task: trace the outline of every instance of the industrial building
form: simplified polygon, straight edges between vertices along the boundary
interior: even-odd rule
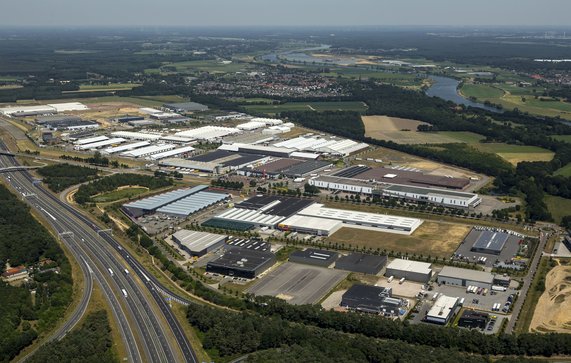
[[[360,284],[356,284],[352,286],[343,294],[340,306],[353,310],[361,311],[370,313],[387,315],[390,316],[396,316],[400,314],[400,310],[407,305],[403,300],[392,297],[392,289],[390,288]]]
[[[111,135],[115,137],[120,137],[128,139],[140,140],[153,141],[159,140],[161,138],[161,134],[147,133],[140,132],[124,131],[115,131],[117,132],[112,132]]]
[[[176,148],[176,146],[172,144],[154,144],[156,145],[151,145],[144,147],[132,150],[127,151],[120,154],[122,156],[138,158],[141,157],[145,157],[156,154],[162,153]]]
[[[238,170],[238,175],[242,175],[252,177],[258,177],[277,178],[282,175],[282,171],[287,169],[292,166],[303,163],[302,160],[286,158],[280,158],[264,164],[249,168],[248,167],[244,168]]]
[[[94,121],[84,120],[79,117],[74,116],[58,115],[54,115],[50,116],[44,116],[36,118],[36,123],[41,126],[55,131],[60,130],[66,130],[73,131],[77,130],[96,129],[100,127],[98,123]]]
[[[101,141],[108,140],[109,138],[105,136],[96,136],[94,137],[90,137],[78,139],[73,143],[76,145],[82,145],[89,144]]]
[[[147,157],[148,160],[158,160],[183,154],[188,154],[192,153],[195,149],[194,147],[190,146],[186,146],[182,147],[158,153]]]
[[[339,254],[336,252],[307,248],[309,249],[303,250],[297,250],[291,253],[288,261],[298,263],[312,265],[323,267],[327,267],[337,260]]]
[[[231,208],[213,218],[219,220],[241,223],[251,224],[258,227],[270,227],[272,228],[286,217],[265,213],[261,211],[257,210],[253,210],[237,208]]]
[[[263,122],[249,121],[250,122],[243,123],[236,126],[236,128],[237,128],[244,131],[250,131],[265,127],[267,125]]]
[[[123,152],[143,147],[150,145],[150,141],[139,141],[141,142],[137,142],[108,148],[103,151],[108,154],[112,154],[120,152]]]
[[[90,109],[85,105],[79,102],[66,102],[68,103],[64,103],[48,104],[47,106],[54,108],[57,113],[73,111],[82,111]]]
[[[221,145],[218,149],[227,151],[259,154],[269,156],[286,158],[290,157],[292,153],[296,151],[295,149],[287,148],[272,146],[259,145],[255,145],[240,143],[234,143],[232,144],[225,144]]]
[[[366,274],[375,275],[379,273],[387,263],[387,256],[383,255],[372,255],[360,253],[352,253],[346,256],[342,256],[336,261],[335,268],[344,270]]]
[[[236,205],[237,208],[256,210],[262,211],[266,213],[286,217],[291,216],[315,202],[313,200],[293,197],[288,197],[265,195],[258,195],[248,199]]]
[[[19,106],[12,106],[8,107],[0,108],[0,114],[10,117],[23,117],[41,115],[49,115],[59,113],[59,112],[87,110],[88,107],[78,102],[72,102],[70,103],[63,103],[43,105]]]
[[[300,136],[295,138],[275,143],[274,146],[294,149],[298,151],[311,151],[328,154],[347,156],[359,150],[366,149],[369,145],[365,143],[361,143],[347,139],[330,139],[318,137],[308,137]]]
[[[465,287],[470,286],[475,286],[490,289],[493,283],[494,276],[491,273],[483,271],[466,269],[448,266],[444,266],[438,275],[437,280],[439,284],[453,285]]]
[[[289,231],[320,236],[330,236],[342,227],[343,227],[343,222],[338,220],[298,215],[294,215],[282,221],[278,225],[278,229],[285,231]]]
[[[356,180],[348,178],[336,176],[331,176],[323,175],[316,178],[313,178],[308,181],[309,185],[315,186],[321,189],[332,190],[338,190],[357,194],[361,194],[372,195],[375,184],[365,181]]]
[[[185,102],[181,103],[164,103],[163,108],[171,111],[180,113],[195,112],[201,112],[209,110],[208,106],[194,102]]]
[[[222,174],[234,170],[240,169],[252,164],[262,163],[268,160],[270,158],[262,155],[235,153],[218,150],[216,151],[195,156],[188,159],[176,158],[169,158],[161,161],[159,165],[174,167],[178,167],[191,170],[195,170],[217,174]]]
[[[112,139],[108,139],[96,142],[76,145],[75,148],[77,150],[91,150],[100,148],[105,146],[116,145],[123,143],[127,140],[123,138],[110,138]]]
[[[276,261],[275,255],[273,253],[241,248],[229,248],[223,255],[216,259],[207,263],[206,271],[212,273],[216,273],[229,276],[233,276],[245,278],[254,278],[272,266]]]
[[[386,269],[385,276],[389,277],[392,276],[398,279],[404,278],[408,280],[425,283],[429,281],[432,277],[432,273],[431,264],[429,263],[400,259],[395,259],[388,264]]]
[[[191,188],[185,188],[167,192],[124,204],[122,209],[131,217],[137,218],[143,215],[153,213],[158,209],[162,207],[204,190],[209,187],[206,185],[201,185]]]
[[[229,236],[209,233],[205,232],[186,230],[180,230],[175,233],[172,236],[173,241],[183,250],[193,256],[202,256],[210,252],[214,251],[223,246],[228,237]]]
[[[425,316],[426,321],[437,324],[445,325],[452,319],[455,314],[456,309],[458,305],[458,297],[451,297],[443,295],[440,295],[436,300],[432,307],[428,310],[426,317]]]
[[[210,141],[219,139],[225,136],[239,133],[242,131],[236,128],[232,128],[216,126],[205,126],[199,128],[182,131],[175,134],[177,136],[185,137],[202,140],[206,140]]]
[[[214,192],[200,191],[161,207],[156,210],[159,213],[171,215],[179,217],[187,217],[192,214],[196,213],[215,204],[230,198],[229,194],[218,193]]]
[[[250,249],[258,251],[271,251],[271,244],[261,239],[256,238],[252,239],[244,238],[234,237],[226,241],[227,245],[232,247]]]
[[[349,227],[358,228],[375,229],[385,232],[396,233],[410,235],[423,223],[423,220],[413,218],[401,217],[354,211],[323,207],[323,204],[313,204],[297,212],[299,215],[337,220],[339,220]]]
[[[489,230],[480,231],[480,234],[477,239],[472,246],[471,251],[481,253],[491,254],[495,255],[499,255],[502,251],[510,235],[507,233],[497,231]]]
[[[399,198],[412,201],[440,205],[447,207],[463,209],[475,209],[481,202],[481,198],[476,194],[472,193],[429,188],[418,187],[406,185],[391,185],[380,190],[380,194],[385,197],[390,197]],[[374,190],[372,194],[376,194]]]
[[[484,312],[477,311],[471,310],[464,310],[458,321],[458,326],[471,329],[475,328],[484,330],[489,320],[489,314]]]
[[[171,135],[161,136],[160,140],[170,143],[177,144],[188,144],[194,141],[192,138],[177,136]]]

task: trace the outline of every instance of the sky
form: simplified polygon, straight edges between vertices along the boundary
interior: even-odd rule
[[[365,25],[390,26],[398,25],[409,26],[415,25],[476,26],[571,26],[571,0],[364,0],[0,0],[0,26],[7,26],[273,26],[342,26]]]

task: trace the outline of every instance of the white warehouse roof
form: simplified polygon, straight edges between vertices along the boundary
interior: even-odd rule
[[[443,295],[440,295],[437,299],[434,304],[430,309],[427,314],[427,319],[432,320],[439,322],[443,322],[448,321],[450,314],[452,314],[456,306],[458,299],[457,297],[451,297]]]
[[[148,141],[140,141],[142,142],[137,142],[119,146],[113,147],[112,147],[105,149],[105,152],[109,154],[131,150],[149,145],[151,143]]]
[[[157,145],[152,145],[130,151],[124,152],[120,155],[131,157],[144,157],[150,155],[160,153],[169,150],[174,149],[176,146],[172,144],[159,144]]]
[[[288,228],[295,229],[300,228],[298,229],[314,230],[325,231],[329,234],[333,233],[343,226],[343,222],[342,221],[323,218],[306,216],[298,215],[294,215],[278,223],[280,228],[286,227]]]
[[[66,103],[48,104],[47,106],[53,107],[56,111],[56,112],[79,111],[88,110],[89,108],[85,105],[79,102],[68,102],[70,103]]]
[[[257,118],[252,118],[251,122],[258,122],[263,123],[267,125],[279,125],[283,123],[283,121],[279,119],[267,118],[255,117]]]
[[[86,144],[84,144],[76,146],[76,149],[81,150],[88,150],[98,148],[105,146],[122,143],[126,141],[124,138],[111,138],[113,139],[109,139],[97,142]]]
[[[152,155],[147,158],[150,160],[158,160],[173,156],[175,156],[183,153],[192,152],[196,148],[189,146],[179,148],[170,150],[156,154]]]
[[[286,218],[284,217],[275,215],[265,214],[257,210],[253,210],[237,208],[232,208],[215,217],[218,219],[228,220],[242,222],[252,223],[258,225],[266,226],[270,227],[275,225]]]
[[[108,140],[109,138],[105,136],[95,136],[97,137],[92,137],[80,139],[78,140],[73,144],[78,145],[88,144],[100,141]]]
[[[409,260],[399,259],[395,259],[387,265],[387,269],[391,269],[410,272],[422,274],[431,274],[431,264],[423,262]]]
[[[144,107],[145,108],[139,108],[139,112],[150,115],[155,114],[162,113],[163,111],[156,109],[152,108],[148,108]]]
[[[196,193],[161,207],[157,209],[157,212],[181,216],[188,216],[214,204],[224,200],[230,196],[227,194],[217,193],[204,191],[200,191]]]
[[[416,230],[423,222],[421,219],[378,214],[330,208],[323,207],[323,204],[312,204],[297,213],[302,215],[333,219],[340,220],[347,224],[352,225],[357,227],[362,226],[379,228],[386,232],[401,233],[403,231],[410,234]]]
[[[157,140],[161,138],[161,134],[154,134],[137,132],[125,131],[118,131],[111,133],[112,136],[138,140]]]
[[[221,235],[205,232],[186,230],[183,229],[173,234],[173,238],[177,239],[184,246],[189,250],[197,253],[202,251],[224,240],[228,237],[225,235]]]
[[[239,133],[242,131],[236,128],[232,128],[216,126],[205,126],[199,128],[182,131],[175,134],[177,136],[187,137],[197,139],[209,140],[214,139],[220,138],[229,135]]]
[[[52,113],[56,113],[56,109],[50,106],[40,105],[36,105],[32,106],[19,106],[0,108],[0,113],[5,114],[3,115],[9,116],[16,115],[20,113],[43,113],[47,114]]]

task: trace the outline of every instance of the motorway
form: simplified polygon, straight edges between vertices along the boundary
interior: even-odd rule
[[[109,232],[104,231],[80,213],[48,192],[25,171],[13,171],[2,174],[10,185],[34,208],[41,213],[76,259],[82,270],[86,283],[81,301],[69,318],[57,332],[52,335],[50,339],[60,339],[77,323],[85,311],[91,294],[94,279],[100,286],[111,308],[121,336],[127,350],[127,360],[131,362],[196,362],[197,358],[173,313],[161,293],[165,293],[181,303],[189,302],[170,293],[127,252],[118,243]],[[0,155],[0,168],[9,167],[18,165],[14,157]]]

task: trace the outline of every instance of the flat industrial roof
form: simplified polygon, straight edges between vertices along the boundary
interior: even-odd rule
[[[290,176],[300,176],[305,175],[318,170],[328,167],[332,165],[332,163],[328,161],[313,160],[303,161],[305,162],[295,164],[283,170],[283,174]]]
[[[112,147],[105,149],[105,152],[110,154],[124,151],[131,150],[149,145],[151,143],[148,141],[141,141],[133,143],[132,143],[115,147]]]
[[[501,232],[491,231],[484,230],[486,231],[480,231],[480,234],[477,239],[474,243],[472,247],[473,249],[490,250],[496,252],[501,252],[505,245],[509,237],[509,234]]]
[[[225,267],[228,268],[228,267],[236,269],[249,271],[257,269],[268,261],[275,258],[274,253],[241,248],[236,248],[230,247],[222,256],[212,261],[208,262],[208,265]]]
[[[375,226],[392,229],[405,229],[411,232],[423,223],[423,220],[415,218],[401,217],[389,215],[385,215],[363,212],[338,209],[324,207],[323,204],[313,204],[298,212],[301,215],[305,215],[326,218],[341,220],[349,224],[361,224]]]
[[[225,235],[221,235],[205,232],[186,230],[183,229],[173,234],[173,237],[177,239],[184,246],[193,252],[200,252],[207,248],[220,242],[225,240],[228,237]]]
[[[443,277],[459,279],[468,280],[486,283],[493,284],[493,276],[491,273],[483,271],[466,269],[448,266],[444,266],[438,275],[439,277]]]
[[[255,224],[266,226],[273,226],[275,225],[284,219],[284,217],[276,215],[268,214],[261,212],[257,210],[241,209],[237,208],[232,208],[215,217],[215,218],[219,219],[250,223]]]
[[[415,186],[405,185],[391,185],[387,187],[386,186],[385,190],[392,191],[396,191],[413,193],[425,195],[430,196],[448,196],[453,197],[457,199],[462,199],[469,200],[477,196],[477,194],[466,192],[453,191],[449,190],[441,189],[427,188]]]
[[[428,312],[426,317],[430,317],[438,319],[442,319],[447,320],[447,318],[453,311],[459,298],[455,297],[451,297],[444,295],[440,295],[435,302]]]
[[[191,195],[157,209],[158,213],[172,214],[182,216],[187,216],[197,212],[209,206],[224,200],[228,198],[228,194],[201,191]]]
[[[117,131],[110,134],[113,136],[127,138],[131,139],[146,140],[157,140],[161,138],[161,134],[155,134],[138,132],[126,131]]]
[[[174,135],[178,136],[187,137],[198,139],[213,139],[222,137],[233,134],[239,133],[242,131],[236,128],[232,128],[216,126],[205,126],[199,128],[186,130],[178,132]]]
[[[303,163],[305,161],[294,159],[284,158],[280,158],[267,163],[262,165],[260,165],[251,170],[261,173],[265,172],[270,174],[275,173],[281,173],[282,170],[286,169],[295,165]]]
[[[172,144],[155,144],[157,145],[152,145],[144,147],[129,151],[124,152],[120,155],[124,156],[137,157],[145,156],[157,153],[159,153],[176,148],[176,145]]]
[[[457,189],[460,189],[469,184],[469,179],[425,174],[417,171],[408,170],[393,168],[380,167],[380,168],[369,169],[359,174],[352,176],[352,178],[364,180],[373,180],[390,184],[399,184],[423,186],[434,186]]]
[[[411,272],[423,274],[429,274],[432,272],[430,263],[416,261],[410,260],[399,259],[395,259],[387,265],[387,269],[392,269]]]
[[[86,150],[90,149],[97,148],[114,144],[118,144],[122,143],[126,141],[126,139],[122,138],[111,138],[113,139],[109,139],[96,142],[92,143],[86,144],[77,145],[76,148],[82,150]]]
[[[164,103],[163,107],[171,109],[178,110],[180,109],[186,111],[201,111],[208,110],[208,106],[199,103],[193,102],[184,102],[180,103]]]
[[[191,188],[185,188],[172,191],[156,195],[136,201],[125,204],[122,206],[129,208],[134,208],[146,210],[154,210],[168,204],[185,197],[203,190],[209,187],[206,185],[201,185]]]
[[[327,231],[331,234],[331,231],[335,231],[343,225],[342,221],[323,218],[297,215],[293,215],[279,223],[280,228],[296,228],[316,230]]]
[[[315,260],[319,262],[323,262],[328,261],[331,263],[337,259],[339,255],[337,252],[331,251],[308,248],[304,250],[296,250],[290,254],[290,260],[291,257],[311,260]]]
[[[184,153],[191,152],[195,150],[195,148],[191,146],[185,146],[183,147],[169,150],[156,154],[150,156],[151,161],[152,160],[157,160],[177,155]]]
[[[387,261],[387,256],[383,255],[372,255],[360,253],[352,253],[345,256],[341,256],[338,260],[337,264],[342,263],[347,265],[360,266],[364,266],[373,268],[382,267]]]
[[[314,201],[310,199],[305,199],[293,197],[288,197],[264,195],[257,195],[236,205],[237,208],[252,209],[263,211],[264,213],[287,217],[291,216],[306,207],[314,203]]]

